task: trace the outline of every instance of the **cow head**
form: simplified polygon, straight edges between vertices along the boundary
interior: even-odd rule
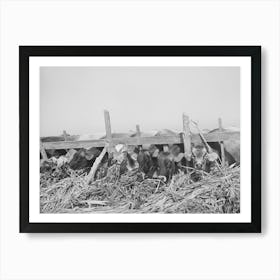
[[[127,146],[123,144],[117,144],[114,148],[113,150],[112,148],[112,155],[114,160],[117,164],[121,164],[124,160],[126,155],[127,150]]]
[[[207,157],[207,151],[204,145],[199,144],[192,147],[192,157],[193,167],[198,170],[204,170],[206,169]]]
[[[157,160],[159,153],[159,149],[154,145],[143,144],[142,146],[137,146],[134,150],[137,156],[137,161],[139,168],[140,171],[142,172],[143,176],[147,175],[150,179],[151,178],[153,177],[158,165]]]
[[[198,170],[202,170],[208,172],[209,172],[211,168],[215,162],[218,158],[218,154],[215,152],[213,152],[207,153],[207,151],[204,145],[200,144],[198,144],[192,147],[192,159],[193,167]]]
[[[137,157],[137,155],[134,150],[134,147],[130,147],[124,144],[117,144],[112,151],[113,159],[116,163],[124,166],[128,170],[132,170],[136,168],[138,168]]]
[[[179,146],[177,145],[172,145],[167,149],[163,151],[159,152],[158,156],[157,157],[157,165],[158,163],[157,170],[158,176],[163,177],[165,177],[165,181],[171,179],[174,174],[178,172],[178,165],[182,160],[184,157],[184,153],[182,153]]]
[[[71,155],[71,159],[69,162],[70,167],[75,170],[76,169],[82,169],[87,167],[91,167],[96,158],[99,156],[100,152],[99,150],[93,147],[94,148],[86,149],[82,148],[76,152]]]
[[[185,154],[180,151],[180,147],[177,145],[171,145],[162,151],[157,146],[152,144],[153,145],[144,145],[136,149],[137,153],[137,160],[139,164],[139,168],[141,172],[142,172],[146,175],[151,178],[157,178],[164,177],[165,181],[171,178],[176,171],[177,167],[177,163],[179,163],[183,158]]]
[[[175,172],[175,163],[171,154],[169,153],[171,152],[166,152],[162,151],[164,152],[160,152],[158,158],[158,175],[161,177],[165,177],[164,181],[166,181],[172,177]]]

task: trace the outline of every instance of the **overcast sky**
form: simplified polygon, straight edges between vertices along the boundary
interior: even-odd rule
[[[64,129],[70,134],[92,134],[105,131],[104,124],[103,110],[106,109],[110,111],[112,132],[127,132],[135,129],[135,125],[139,124],[142,131],[157,130],[166,128],[181,131],[182,123],[182,113],[185,112],[192,119],[199,122],[201,128],[215,129],[218,124],[218,118],[222,117],[224,126],[239,126],[240,118],[240,67],[41,67],[40,74],[40,124],[41,136],[61,135]]]

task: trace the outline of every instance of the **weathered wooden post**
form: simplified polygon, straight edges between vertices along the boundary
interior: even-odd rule
[[[104,110],[105,129],[106,131],[106,139],[108,142],[109,143],[108,150],[109,154],[112,150],[112,138],[111,125],[109,112],[106,110]]]
[[[48,158],[48,157],[43,144],[41,140],[40,141],[40,150],[42,157],[42,158],[44,161],[49,159]]]
[[[63,130],[63,133],[64,141],[67,141],[67,134],[65,130]]]
[[[222,119],[220,118],[218,119],[219,129],[219,135],[220,139],[219,140],[221,151],[221,163],[223,167],[225,164],[225,156],[224,143],[225,142],[221,141],[221,133],[223,132],[222,123]]]
[[[140,126],[138,125],[136,125],[136,130],[137,144],[139,147],[141,144],[141,138],[140,140],[141,135]]]
[[[192,160],[191,159],[191,138],[189,121],[189,117],[187,115],[183,114],[183,140],[185,156],[188,161]]]

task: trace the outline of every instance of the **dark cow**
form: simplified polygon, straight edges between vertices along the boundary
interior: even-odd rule
[[[127,170],[132,170],[137,168],[148,177],[152,178],[154,173],[156,170],[158,165],[157,162],[157,158],[159,153],[159,149],[154,145],[149,145],[149,147],[145,147],[145,145],[137,147],[133,146],[128,146],[124,144],[117,144],[111,152],[112,157],[114,162],[121,165],[121,167],[124,171]]]
[[[67,151],[68,150],[62,149],[50,149],[46,150],[46,151],[48,158],[49,158],[53,157],[58,158],[63,155],[66,155]],[[41,154],[40,157],[41,159]]]
[[[174,174],[178,173],[181,168],[181,166],[185,164],[185,157],[183,152],[181,152],[181,148],[177,145],[171,145],[168,150],[164,151],[161,151],[158,156],[158,167],[157,171],[159,176],[163,176],[165,177],[167,181],[172,178]]]
[[[101,151],[94,147],[93,147],[89,149],[88,150],[83,148],[77,151],[74,155],[72,159],[69,163],[70,168],[74,169],[75,170],[87,168],[92,166],[96,158],[100,155]]]
[[[126,172],[126,171],[130,171],[135,169],[138,168],[138,164],[136,159],[137,157],[136,153],[134,151],[134,147],[128,147],[127,145],[123,144],[117,144],[111,152],[112,159],[112,163],[116,163],[120,165],[120,174],[122,174]]]
[[[137,159],[139,166],[140,171],[144,173],[147,177],[152,178],[162,178],[166,181],[172,178],[173,175],[179,171],[179,165],[184,157],[184,155],[181,151],[180,147],[177,145],[171,145],[170,147],[161,145],[151,145],[148,147],[139,147],[137,151]]]
[[[146,149],[142,147],[138,147],[134,150],[137,154],[137,161],[139,165],[139,170],[149,177],[150,178],[152,178],[154,174],[157,169],[158,165],[157,158],[159,153],[159,149],[154,145],[152,145],[147,149]]]
[[[158,163],[157,176],[162,177],[164,177],[164,181],[167,181],[172,178],[172,177],[175,173],[177,170],[176,171],[176,166],[173,158],[170,152],[163,151],[159,153],[158,158]]]

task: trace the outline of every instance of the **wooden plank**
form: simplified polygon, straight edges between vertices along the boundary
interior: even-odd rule
[[[102,140],[90,140],[74,141],[70,141],[52,142],[43,142],[43,145],[45,149],[72,149],[70,148],[76,149],[81,148],[100,147],[104,147],[106,142],[106,140],[104,139]]]
[[[67,134],[65,130],[63,130],[63,133],[64,141],[67,141]]]
[[[111,153],[113,144],[112,143],[112,133],[111,128],[110,115],[108,111],[106,110],[104,110],[104,118],[105,122],[106,138],[108,145],[109,143],[108,148],[108,152]]]
[[[160,136],[142,137],[139,139],[136,137],[112,138],[111,142],[114,145],[118,144],[137,145],[140,141],[140,145],[149,144],[156,144],[160,145],[169,144],[177,144],[184,143],[180,135],[171,136]],[[44,142],[42,143],[45,149],[71,149],[97,147],[104,147],[107,139],[100,139],[98,140],[94,140],[72,141],[50,142]],[[225,132],[221,133],[216,131],[216,133],[206,134],[203,135],[207,142],[214,142],[225,141],[231,139],[240,139],[240,132]],[[191,142],[197,142],[201,140],[198,134],[191,134]]]
[[[138,144],[136,145],[140,146],[141,144],[141,135],[140,126],[138,125],[136,125],[136,135]]]
[[[51,136],[47,137],[40,137],[40,140],[43,142],[54,142],[65,141],[64,137],[62,136]],[[69,138],[68,140],[70,140]]]
[[[186,159],[189,160],[191,159],[191,138],[189,122],[189,117],[187,115],[183,114],[183,133],[182,135],[183,137],[184,151]]]
[[[224,143],[220,138],[219,140],[221,151],[221,162],[222,166],[225,166],[225,156]],[[222,123],[222,119],[220,118],[218,119],[219,129],[220,134],[221,136],[223,132]]]
[[[111,125],[109,112],[106,110],[104,110],[104,116],[105,124],[106,136],[107,140],[111,140],[112,138]]]

